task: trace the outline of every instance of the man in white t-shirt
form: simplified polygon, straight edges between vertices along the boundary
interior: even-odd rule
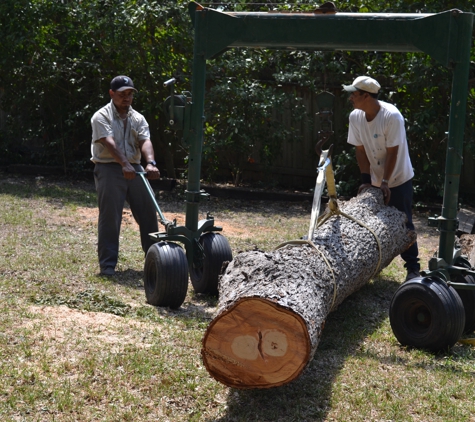
[[[380,85],[376,80],[367,76],[360,76],[355,79],[351,85],[343,85],[344,90],[350,93],[349,100],[354,108],[349,117],[348,143],[356,146],[356,157],[361,173],[362,184],[358,192],[369,184],[378,187],[383,191],[385,204],[392,206],[406,213],[407,217],[406,225],[409,229],[414,230],[412,219],[412,199],[413,195],[412,180],[414,174],[409,154],[403,117],[399,111],[394,105],[378,100]],[[420,268],[417,242],[401,255],[407,270],[407,280],[420,276]]]

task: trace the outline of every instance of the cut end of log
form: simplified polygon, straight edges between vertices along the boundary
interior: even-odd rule
[[[244,389],[276,387],[285,384],[298,377],[308,363],[311,347],[309,335],[304,321],[298,314],[267,299],[249,297],[243,298],[237,302],[229,309],[219,315],[208,328],[203,340],[202,357],[207,370],[216,380],[231,387]]]

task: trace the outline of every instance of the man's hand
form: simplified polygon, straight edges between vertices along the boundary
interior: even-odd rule
[[[156,167],[151,164],[147,164],[145,170],[147,174],[147,178],[151,180],[155,180],[160,178],[160,172],[157,167]]]
[[[160,178],[160,173],[158,169],[155,165],[150,164],[150,162],[154,161],[154,152],[151,140],[149,138],[144,140],[140,141],[140,145],[142,157],[147,163],[145,170],[147,174],[147,178],[150,180],[155,180]]]
[[[363,183],[365,184],[361,184],[358,189],[358,193],[357,193],[358,195],[365,189],[372,187],[373,186],[369,183]]]
[[[136,172],[133,166],[128,162],[122,167],[123,174],[125,179],[130,180],[134,179],[136,176]]]
[[[384,201],[385,205],[388,205],[391,196],[391,192],[390,190],[387,182],[382,182],[380,186],[380,190],[381,189],[383,193]]]

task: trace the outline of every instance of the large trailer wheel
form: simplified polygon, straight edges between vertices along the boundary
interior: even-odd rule
[[[397,290],[392,299],[389,313],[390,323],[394,334],[401,344],[435,352],[452,347],[460,338],[463,332],[465,324],[465,311],[460,297],[455,290],[439,279],[426,277],[418,277],[405,283]]]
[[[184,250],[177,243],[164,242],[160,242],[152,245],[147,252],[144,267],[144,282],[147,301],[151,305],[164,307],[177,308],[181,306],[186,296],[188,285],[188,262]]]
[[[223,263],[232,260],[232,251],[228,241],[223,235],[212,232],[202,234],[199,241],[203,248],[204,254],[204,259],[201,267],[193,266],[190,271],[190,278],[195,292],[200,293],[207,293],[215,295],[218,293],[218,285],[219,277]]]
[[[468,334],[475,330],[475,290],[458,289],[457,292],[460,297],[462,301],[465,312],[465,320],[464,333]],[[458,274],[455,281],[458,283],[475,284],[474,276],[470,275],[463,276]]]

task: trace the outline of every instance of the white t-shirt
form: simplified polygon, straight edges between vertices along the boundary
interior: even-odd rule
[[[375,118],[370,122],[366,121],[366,116],[364,111],[357,109],[353,110],[349,117],[349,124],[348,143],[357,146],[364,146],[370,164],[370,168],[372,184],[379,187],[383,178],[384,169],[387,153],[385,148],[399,146],[396,164],[388,183],[390,188],[398,186],[413,178],[414,174],[409,154],[403,117],[399,111],[394,105],[379,100],[380,109]]]

